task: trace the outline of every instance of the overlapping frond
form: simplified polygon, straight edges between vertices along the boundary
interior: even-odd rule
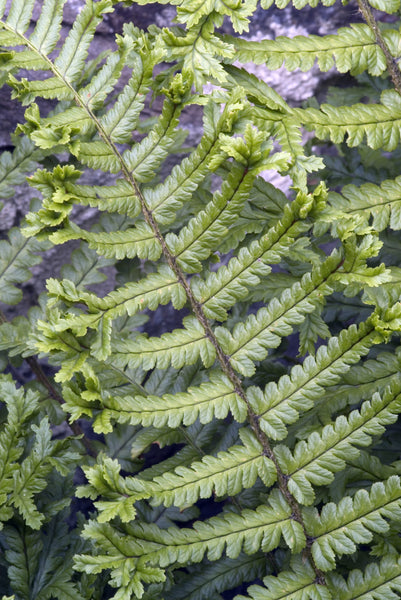
[[[264,391],[252,386],[248,391],[249,401],[254,411],[259,415],[261,426],[265,433],[275,439],[282,439],[287,435],[286,424],[293,423],[299,418],[299,412],[310,409],[323,392],[325,385],[333,384],[338,381],[343,373],[352,364],[357,362],[361,356],[366,355],[374,344],[380,343],[383,339],[370,322],[361,324],[358,328],[353,324],[348,330],[343,330],[338,338],[334,337],[330,338],[327,346],[321,346],[314,357],[308,356],[303,363],[292,368],[290,374],[282,376],[277,383],[272,382],[267,385]]]
[[[0,301],[7,304],[16,304],[22,299],[22,291],[17,285],[31,278],[30,269],[42,261],[40,254],[50,246],[45,242],[39,242],[34,239],[26,239],[17,228],[9,230],[8,240],[0,240]]]
[[[253,585],[248,588],[246,597],[242,595],[236,596],[238,600],[277,600],[284,598],[300,598],[303,600],[334,600],[329,588],[316,582],[315,574],[313,569],[309,563],[298,559],[293,559],[291,563],[291,570],[282,571],[278,576],[268,576],[263,579],[263,583],[265,587],[258,585]]]
[[[122,396],[114,397],[110,394],[102,398],[102,420],[115,420],[122,423],[141,424],[146,427],[151,425],[158,428],[167,426],[173,428],[177,427],[182,423],[186,426],[190,425],[198,419],[203,424],[210,422],[215,418],[222,419],[226,418],[229,411],[239,423],[246,419],[246,406],[243,401],[235,392],[232,384],[221,371],[211,371],[210,380],[197,386],[187,388],[186,392],[165,394],[160,397],[151,394],[147,396]]]
[[[341,257],[335,253],[325,264],[306,275],[292,287],[284,291],[280,298],[274,298],[267,307],[260,309],[256,315],[251,315],[242,323],[237,324],[232,333],[221,327],[216,330],[217,337],[225,353],[230,356],[230,363],[244,375],[252,375],[255,370],[254,361],[259,361],[266,358],[268,349],[277,347],[281,341],[281,337],[292,332],[294,325],[298,325],[304,320],[304,315],[315,310],[317,304],[321,303],[324,296],[333,292],[329,282],[331,273],[335,271],[341,262]]]
[[[399,395],[401,387],[398,381],[390,388],[385,391],[382,397],[378,394],[374,395],[371,401],[365,401],[362,405],[360,411],[352,411],[348,418],[340,415],[333,424],[326,425],[320,433],[314,431],[307,440],[298,442],[292,453],[284,446],[277,446],[275,450],[276,455],[282,469],[289,477],[288,485],[291,492],[302,504],[311,504],[314,500],[314,493],[312,485],[329,485],[334,478],[334,473],[344,469],[347,461],[357,457],[359,453],[358,447],[369,446],[372,442],[372,436],[378,436],[385,431],[385,426],[396,421],[401,408],[401,399]]]
[[[385,533],[389,527],[387,519],[399,522],[401,517],[401,489],[399,477],[393,476],[386,481],[374,483],[369,491],[361,489],[357,491],[354,497],[345,497],[337,504],[331,503],[324,505],[319,515],[317,510],[312,508],[303,510],[306,525],[314,538],[312,546],[312,555],[318,567],[325,571],[329,571],[335,568],[336,556],[353,554],[357,548],[357,545],[370,542],[374,533]]]
[[[90,522],[85,528],[84,536],[99,542],[108,554],[94,556],[86,555],[75,556],[75,565],[77,569],[95,573],[107,568],[112,568],[112,579],[118,576],[122,569],[130,573],[130,578],[144,576],[140,571],[148,564],[158,564],[163,568],[175,562],[179,557],[187,563],[201,561],[205,555],[211,560],[218,560],[224,552],[229,558],[237,558],[242,550],[249,555],[255,553],[260,549],[266,552],[278,546],[282,535],[287,544],[295,550],[301,550],[305,543],[304,535],[299,525],[291,519],[291,509],[279,493],[269,496],[269,504],[260,507],[254,511],[246,510],[239,514],[232,512],[222,516],[213,517],[207,521],[195,523],[192,529],[179,528],[160,529],[154,525],[140,524],[128,524],[120,531],[107,523]],[[160,579],[160,568],[156,572]]]

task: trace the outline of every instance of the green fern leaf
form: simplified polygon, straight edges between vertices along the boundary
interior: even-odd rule
[[[322,139],[329,137],[334,143],[341,143],[346,135],[347,145],[353,147],[359,145],[365,137],[368,146],[374,149],[381,148],[390,151],[394,150],[400,141],[401,111],[401,102],[399,94],[393,90],[387,90],[382,93],[381,104],[357,104],[350,107],[334,107],[330,105],[322,105],[320,110],[311,108],[305,109],[294,109],[294,112],[307,127],[315,130],[317,137]]]
[[[186,32],[180,28],[163,29],[162,37],[165,47],[165,53],[169,62],[177,61],[182,64],[183,72],[187,74],[189,78],[193,78],[197,90],[204,83],[212,78],[222,83],[227,79],[219,57],[233,59],[235,52],[235,48],[219,39],[214,33],[214,23],[215,15],[210,14]]]
[[[239,514],[229,513],[223,516],[213,517],[208,521],[196,522],[193,529],[185,529],[171,528],[164,530],[149,524],[129,524],[119,531],[107,523],[89,522],[83,533],[86,538],[96,540],[100,547],[107,551],[107,555],[99,554],[95,557],[88,555],[79,555],[75,557],[75,568],[80,571],[100,573],[105,568],[112,568],[112,581],[122,569],[130,573],[130,578],[141,567],[149,562],[165,567],[179,560],[185,562],[199,562],[206,553],[209,560],[219,560],[224,550],[229,558],[237,558],[242,549],[248,554],[256,553],[260,548],[266,552],[278,546],[282,533],[287,543],[297,552],[305,545],[304,535],[298,523],[292,521],[290,508],[279,494],[272,494],[269,498],[269,505],[260,506],[256,511],[246,510]],[[139,551],[141,558],[129,558],[138,556]]]
[[[189,467],[178,467],[174,473],[168,472],[159,477],[154,477],[148,489],[153,503],[157,505],[162,503],[166,506],[173,504],[180,507],[189,506],[196,503],[199,498],[207,498],[215,494],[220,497],[226,495],[236,495],[243,489],[252,487],[259,476],[268,487],[272,485],[276,479],[277,475],[275,467],[272,461],[263,455],[262,447],[253,435],[249,429],[240,429],[240,436],[243,446],[233,446],[225,452],[219,452],[216,457],[206,455],[201,462],[194,462]]]
[[[332,425],[326,425],[321,433],[313,432],[306,441],[299,442],[295,447],[292,455],[285,446],[276,446],[275,453],[281,468],[289,477],[288,485],[289,489],[296,499],[303,504],[311,504],[314,500],[314,493],[311,484],[318,485],[327,485],[334,479],[334,473],[345,468],[345,460],[351,460],[357,457],[359,452],[355,446],[366,446],[371,444],[373,435],[377,436],[383,433],[386,425],[394,422],[401,409],[401,399],[399,395],[401,384],[397,382],[380,397],[378,393],[374,395],[371,402],[367,401],[363,403],[360,411],[352,411],[347,420],[342,414]]]
[[[143,47],[140,52],[135,53],[133,72],[131,78],[117,98],[116,102],[106,114],[101,116],[100,121],[102,129],[111,141],[118,143],[130,143],[132,136],[132,132],[137,126],[139,115],[143,107],[146,95],[149,90],[153,68],[158,59],[157,51],[150,47],[148,40],[143,36]]]
[[[102,400],[104,410],[114,419],[120,422],[127,422],[133,425],[139,424],[161,428],[166,426],[176,428],[182,423],[187,426],[199,419],[202,424],[211,422],[213,418],[224,419],[230,411],[238,422],[243,422],[246,417],[246,407],[244,403],[235,392],[232,385],[222,372],[216,371],[210,374],[210,382],[203,383],[199,386],[189,387],[186,392],[174,394],[166,394],[161,397],[150,395],[146,397],[140,396],[123,396],[113,397],[108,394]]]
[[[356,597],[361,600],[369,600],[374,597],[386,599],[395,598],[400,589],[401,583],[401,562],[399,557],[393,556],[387,556],[379,564],[373,563],[369,564],[363,572],[356,570],[351,571],[346,582],[342,576],[330,573],[329,582],[330,589],[335,590],[339,600],[351,600]]]
[[[15,139],[16,146],[12,154],[8,152],[2,152],[0,159],[0,197],[3,199],[8,198],[14,194],[14,186],[19,185],[25,181],[26,177],[26,173],[32,172],[37,165],[37,161],[41,158],[42,154],[26,136]]]
[[[389,13],[387,14],[391,14],[397,12],[400,8],[400,0],[368,0],[370,5],[374,8]]]
[[[78,199],[81,205],[95,207],[102,211],[121,214],[134,218],[138,216],[141,210],[139,198],[134,193],[131,186],[124,180],[119,179],[113,186],[98,186],[78,185],[67,181],[66,187],[67,191],[72,194]]]
[[[340,72],[350,72],[355,75],[367,70],[371,75],[380,76],[386,69],[386,60],[383,52],[376,43],[375,35],[367,24],[353,24],[348,28],[340,28],[336,35],[317,36],[313,35],[289,38],[280,36],[273,40],[262,40],[255,42],[235,38],[235,44],[237,48],[236,59],[243,63],[251,61],[257,64],[265,64],[271,70],[277,69],[284,65],[289,72],[298,68],[305,72],[313,68],[316,60],[321,71],[326,72],[335,65]],[[228,36],[224,38],[230,43],[234,43],[234,39]],[[391,37],[395,32],[384,33],[384,37]]]
[[[327,586],[317,584],[315,573],[309,562],[303,561],[298,558],[291,560],[291,570],[283,571],[277,576],[267,576],[263,580],[264,587],[257,585],[250,586],[247,591],[249,595],[245,596],[242,595],[236,596],[236,600],[280,600],[283,598],[294,600],[335,600]]]
[[[395,230],[401,229],[401,178],[399,177],[394,180],[384,180],[380,186],[369,183],[360,186],[348,185],[343,188],[340,193],[330,192],[328,200],[327,213],[323,210],[319,218],[328,222],[334,222],[334,232],[341,226],[340,219],[351,219],[357,232],[370,226],[376,231],[380,232],[389,226]]]
[[[248,376],[253,374],[255,370],[254,361],[260,361],[267,357],[267,349],[276,347],[281,343],[281,336],[291,333],[294,325],[302,322],[304,314],[315,310],[316,302],[320,302],[323,295],[333,292],[328,282],[331,273],[337,269],[341,260],[339,254],[334,254],[319,268],[306,275],[290,289],[285,290],[279,299],[273,298],[268,307],[260,309],[256,315],[250,315],[244,323],[237,324],[232,333],[221,327],[216,329],[216,335],[225,353],[230,356],[230,361],[235,369]]]
[[[312,555],[318,567],[325,571],[335,569],[335,558],[336,554],[354,554],[358,544],[367,543],[373,538],[373,532],[384,533],[390,528],[384,517],[391,520],[399,521],[401,517],[401,489],[400,480],[396,475],[383,482],[374,483],[369,492],[362,489],[357,491],[354,497],[344,497],[338,505],[331,503],[325,505],[319,516],[316,509],[303,509],[305,524],[315,539],[312,545]]]
[[[165,333],[159,338],[147,338],[142,335],[138,336],[135,341],[117,342],[113,343],[113,362],[122,368],[127,365],[131,368],[141,367],[147,370],[154,368],[167,368],[170,364],[177,369],[187,365],[194,364],[200,357],[205,367],[210,367],[214,362],[216,354],[214,347],[206,335],[202,327],[194,317],[185,317],[183,323],[185,329],[177,329],[170,333]]]
[[[222,132],[231,129],[242,107],[240,100],[242,96],[237,91],[226,96],[224,109],[217,119],[211,103],[207,104],[204,111],[204,134],[199,144],[194,152],[173,168],[171,174],[167,176],[164,182],[154,187],[145,187],[143,192],[146,203],[153,213],[156,219],[160,224],[167,225],[175,220],[177,211],[184,203],[191,199],[193,193],[209,172],[217,169],[227,154],[220,149],[219,137]]]
[[[107,258],[114,258],[118,259],[138,257],[144,259],[157,260],[161,255],[162,250],[159,242],[155,237],[151,228],[145,221],[137,221],[136,226],[123,231],[93,232],[87,232],[76,225],[71,223],[48,237],[55,244],[61,244],[74,239],[82,239],[88,243],[89,248],[96,250],[97,253]]]
[[[234,222],[246,199],[247,194],[252,184],[254,175],[245,173],[245,167],[241,167],[231,172],[228,178],[223,184],[221,192],[218,192],[206,208],[189,222],[187,226],[183,228],[178,236],[171,233],[166,236],[166,242],[170,250],[176,257],[181,267],[187,272],[193,273],[198,272],[203,268],[200,261],[207,258],[225,235],[227,235],[229,225]]]
[[[44,55],[49,55],[54,49],[58,41],[62,22],[63,12],[63,7],[65,0],[45,0],[43,6],[41,13],[34,30],[30,38],[30,42]]]
[[[47,283],[49,292],[54,299],[69,302],[81,302],[89,307],[91,312],[77,315],[69,314],[62,318],[54,315],[55,330],[61,332],[72,330],[79,336],[86,334],[88,328],[95,329],[101,318],[113,319],[126,314],[131,316],[145,308],[155,309],[161,304],[166,304],[171,301],[176,308],[182,308],[186,301],[186,297],[183,293],[182,287],[178,282],[176,277],[170,268],[162,265],[157,273],[152,273],[138,283],[132,282],[123,287],[111,292],[108,296],[102,299],[91,293],[79,291],[71,281],[66,280],[60,281],[49,279]]]
[[[18,33],[24,34],[28,28],[30,24],[32,12],[33,10],[34,0],[30,0],[27,2],[22,2],[18,0],[13,2],[10,8],[10,11],[6,23],[8,27]]]
[[[183,107],[180,103],[175,103],[168,99],[165,101],[162,112],[157,122],[151,132],[140,142],[136,144],[130,149],[123,153],[123,160],[137,181],[144,182],[152,180],[158,167],[168,155],[176,141],[179,133],[175,129],[178,123],[178,117]]]
[[[206,316],[220,320],[227,320],[227,310],[235,304],[237,300],[246,298],[249,293],[249,287],[258,284],[261,276],[267,276],[272,268],[267,265],[280,262],[282,256],[293,243],[295,237],[307,230],[308,224],[299,220],[300,205],[295,201],[291,206],[285,206],[282,219],[257,241],[252,242],[249,248],[244,247],[240,249],[237,257],[231,258],[227,266],[223,265],[215,272],[206,273],[205,280],[192,278],[191,286],[198,301],[202,303]]]
[[[30,268],[41,262],[42,258],[37,254],[46,250],[50,246],[45,242],[38,242],[37,240],[24,238],[18,229],[11,229],[8,236],[9,240],[0,240],[0,301],[9,304],[16,304],[22,299],[22,291],[15,286],[31,278]]]
[[[101,22],[103,13],[111,12],[112,6],[110,0],[101,0],[98,2],[92,2],[92,0],[88,0],[79,14],[54,64],[59,73],[68,86],[77,81],[81,75],[82,70],[84,66],[88,48],[95,32],[96,27]]]
[[[349,366],[367,353],[372,345],[382,342],[382,338],[373,328],[370,322],[361,324],[358,328],[353,324],[348,330],[343,330],[338,338],[331,337],[327,346],[321,346],[318,350],[315,358],[310,356],[305,359],[302,366],[298,365],[292,368],[290,375],[285,375],[276,383],[272,382],[267,385],[264,391],[252,386],[248,391],[248,397],[252,408],[260,417],[261,427],[266,434],[274,439],[283,439],[287,434],[285,424],[295,422],[299,417],[299,411],[307,410],[313,406],[313,401],[323,393],[324,386],[335,383]]]
[[[84,142],[78,141],[71,144],[70,149],[71,153],[78,158],[81,163],[93,169],[99,169],[106,172],[117,173],[121,170],[121,163],[118,157],[113,151],[109,144],[102,141]]]

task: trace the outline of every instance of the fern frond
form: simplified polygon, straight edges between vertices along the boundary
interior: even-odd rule
[[[179,235],[169,233],[166,237],[166,242],[170,250],[177,260],[182,269],[187,272],[194,273],[201,271],[202,267],[201,260],[205,260],[219,244],[221,239],[227,235],[229,225],[234,222],[246,199],[246,195],[252,185],[254,176],[252,173],[246,174],[246,166],[241,166],[230,173],[228,179],[224,181],[221,192],[216,193],[213,199],[204,210],[191,220],[186,227],[182,228]]]
[[[252,555],[251,557],[241,553],[238,558],[234,559],[222,558],[219,562],[203,565],[197,565],[196,571],[180,575],[175,585],[165,594],[166,600],[208,600],[212,597],[216,600],[221,600],[222,598],[219,593],[225,590],[233,588],[245,581],[251,581],[260,577],[265,573],[266,565],[266,557],[263,555]]]
[[[401,385],[399,381],[385,391],[382,397],[378,394],[374,395],[371,402],[365,400],[360,410],[352,411],[348,418],[342,415],[338,417],[333,424],[326,425],[320,433],[314,432],[304,441],[298,442],[292,453],[284,446],[275,446],[275,454],[282,470],[289,477],[288,488],[297,500],[303,504],[311,504],[315,497],[312,485],[323,485],[330,484],[334,478],[334,473],[345,468],[345,461],[352,460],[358,456],[359,450],[354,446],[369,446],[372,442],[372,436],[380,436],[385,430],[385,426],[396,421],[401,408]]]
[[[335,556],[352,554],[357,550],[357,545],[370,542],[374,532],[385,533],[389,527],[387,519],[399,522],[401,518],[401,488],[399,476],[392,476],[386,481],[373,484],[369,492],[362,489],[358,490],[353,498],[345,497],[337,504],[331,503],[324,505],[319,516],[317,509],[307,508],[303,509],[304,520],[310,534],[315,538],[312,544],[312,555],[318,567],[324,571],[329,571],[335,568]]]
[[[117,342],[113,343],[113,362],[121,367],[129,366],[131,368],[141,367],[147,370],[154,368],[167,368],[170,364],[175,368],[180,368],[187,364],[194,364],[200,357],[205,367],[209,367],[214,363],[216,352],[212,342],[208,339],[202,326],[194,317],[185,317],[183,321],[184,328],[175,330],[171,333],[165,333],[159,338],[147,338],[141,335],[137,337],[135,341]]]
[[[143,109],[145,99],[150,87],[153,67],[157,60],[156,52],[150,45],[146,37],[142,36],[143,46],[135,55],[131,78],[117,98],[113,106],[108,110],[106,114],[101,116],[100,123],[103,131],[113,142],[120,143],[130,143],[132,136],[132,131],[136,128],[141,110]]]
[[[400,9],[400,4],[399,0],[387,0],[389,1],[381,0],[368,0],[370,5],[375,8],[384,12],[391,14],[395,12]]]
[[[112,10],[112,3],[108,0],[101,0],[97,2],[92,2],[92,0],[88,0],[82,9],[75,21],[72,29],[67,37],[59,54],[55,60],[54,64],[58,72],[64,80],[70,84],[74,83],[80,78],[87,54],[89,46],[93,38],[97,25],[102,21],[102,15]]]
[[[315,581],[316,577],[313,569],[309,563],[296,558],[291,561],[291,570],[282,571],[278,576],[268,576],[263,579],[263,583],[265,587],[258,585],[252,585],[248,588],[246,597],[242,595],[236,596],[236,600],[280,600],[284,598],[295,600],[335,600],[329,588]]]
[[[85,240],[88,244],[89,248],[96,250],[97,254],[101,255],[107,258],[115,258],[120,260],[124,258],[133,258],[137,256],[142,259],[157,260],[160,258],[162,251],[159,241],[155,238],[154,233],[149,225],[144,221],[137,221],[135,227],[131,227],[122,231],[94,232],[88,232],[72,223],[50,235],[49,238],[54,244],[61,244],[71,240],[78,239]]]
[[[341,143],[346,135],[346,145],[353,147],[359,145],[366,138],[367,145],[373,149],[382,148],[389,151],[394,150],[400,142],[401,120],[401,100],[399,94],[393,90],[385,90],[381,96],[381,104],[359,104],[343,107],[336,107],[326,104],[322,105],[319,111],[313,108],[301,109],[293,109],[296,116],[310,129],[314,130],[318,138],[323,139],[328,137],[335,143]]]
[[[247,297],[250,287],[260,282],[260,277],[268,275],[272,269],[268,265],[280,262],[282,256],[289,247],[293,244],[296,237],[308,229],[308,224],[301,220],[299,211],[302,210],[303,203],[296,201],[290,205],[285,205],[282,219],[275,224],[258,240],[252,242],[249,248],[244,247],[239,250],[238,256],[230,259],[228,265],[223,265],[215,272],[206,273],[205,281],[194,277],[191,281],[191,286],[198,301],[203,304],[205,315],[210,318],[215,318],[221,321],[227,319],[227,310],[239,300]]]
[[[3,199],[8,198],[14,194],[14,186],[19,185],[26,180],[26,173],[32,172],[37,165],[37,161],[42,157],[43,153],[38,149],[34,145],[26,136],[15,139],[16,146],[12,153],[8,152],[2,152],[0,159],[0,197]]]
[[[224,42],[214,34],[215,24],[215,16],[211,13],[187,31],[177,27],[163,30],[162,37],[164,43],[166,59],[170,62],[178,61],[183,71],[194,81],[196,88],[200,89],[203,83],[212,78],[221,83],[226,80],[225,71],[221,64],[220,57],[233,59],[235,52],[235,48],[229,44]]]
[[[331,337],[327,346],[321,346],[316,353],[316,357],[307,356],[302,365],[297,365],[291,369],[290,375],[283,375],[277,383],[270,382],[263,391],[255,387],[248,388],[248,396],[251,407],[260,417],[260,426],[266,434],[274,439],[283,439],[287,434],[285,424],[294,423],[299,417],[299,412],[310,409],[315,401],[323,393],[325,385],[332,384],[339,380],[344,371],[353,363],[355,363],[370,350],[371,346],[381,342],[383,338],[373,327],[372,323],[362,323],[358,328],[354,324],[347,330],[343,330],[338,337]]]
[[[220,134],[231,129],[242,107],[238,92],[227,95],[224,108],[217,120],[210,103],[204,107],[204,134],[195,150],[179,164],[174,166],[170,175],[166,177],[165,181],[153,187],[145,187],[143,191],[144,198],[158,223],[166,225],[175,220],[177,210],[192,197],[193,193],[211,170],[216,170],[226,157],[226,153],[220,149]]]
[[[19,33],[25,33],[28,28],[30,24],[34,3],[34,0],[29,0],[29,2],[24,3],[19,1],[15,2],[11,5],[8,17],[6,23],[9,28]]]
[[[33,529],[39,529],[45,517],[38,509],[34,501],[34,497],[45,489],[48,483],[47,479],[54,468],[64,475],[71,465],[78,457],[77,453],[70,451],[65,451],[64,442],[51,442],[52,434],[47,417],[42,419],[38,426],[31,423],[31,429],[35,435],[29,453],[18,463],[24,452],[23,438],[27,435],[27,422],[38,409],[39,405],[39,395],[28,391],[25,395],[23,389],[17,389],[10,378],[3,376],[0,380],[0,392],[2,400],[6,403],[8,415],[6,423],[0,435],[1,446],[0,457],[0,480],[1,484],[0,503],[0,521],[8,521],[13,516],[13,507],[17,509],[27,525]]]
[[[81,302],[89,308],[88,314],[67,315],[57,319],[56,330],[60,332],[71,329],[79,335],[85,335],[88,328],[96,329],[99,321],[103,318],[111,320],[123,315],[132,316],[142,309],[147,308],[154,310],[161,304],[166,304],[171,301],[174,307],[182,308],[187,300],[175,275],[169,267],[162,265],[156,273],[151,273],[139,282],[132,282],[111,292],[103,298],[91,293],[78,290],[72,282],[67,280],[60,281],[49,279],[47,283],[48,291],[52,298],[69,303]]]
[[[267,68],[273,70],[277,69],[284,65],[288,71],[293,71],[298,68],[305,72],[313,68],[316,60],[321,71],[325,72],[336,66],[337,70],[342,73],[350,71],[354,75],[361,73],[366,70],[372,75],[379,76],[385,71],[387,66],[384,54],[380,47],[376,44],[375,34],[367,24],[351,24],[351,27],[341,27],[335,35],[315,36],[317,35],[297,36],[291,38],[279,36],[273,40],[260,40],[256,42],[235,38],[236,54],[236,60],[242,63],[252,62],[258,64],[266,64]],[[394,30],[382,33],[386,43],[394,43],[394,50],[397,46],[395,38],[400,39],[397,31]],[[227,35],[225,39],[229,42],[234,43],[234,39]]]
[[[30,40],[34,47],[38,49],[43,55],[49,55],[54,49],[58,41],[62,22],[64,0],[45,0],[39,18],[32,34]]]
[[[401,176],[395,179],[383,181],[380,186],[370,183],[361,186],[349,185],[343,187],[340,193],[333,192],[329,193],[327,208],[318,217],[327,222],[334,222],[334,230],[338,229],[335,224],[341,219],[352,219],[356,227],[356,231],[362,231],[370,226],[376,231],[381,232],[388,226],[394,230],[401,229]]]
[[[41,262],[42,258],[39,253],[49,248],[48,242],[39,242],[34,239],[28,239],[24,238],[18,229],[14,228],[9,231],[8,240],[0,240],[0,301],[9,304],[17,304],[22,298],[22,290],[15,286],[31,278],[31,273],[30,268]]]
[[[238,514],[232,512],[222,516],[213,517],[207,521],[195,523],[193,529],[185,529],[171,528],[164,530],[153,525],[142,523],[127,524],[119,530],[106,523],[89,522],[83,533],[85,538],[94,540],[105,554],[99,554],[95,557],[90,555],[79,555],[75,557],[75,569],[91,573],[99,573],[105,568],[112,568],[112,581],[123,568],[133,577],[135,572],[148,563],[155,564],[165,567],[177,561],[187,562],[200,562],[205,555],[211,560],[218,560],[224,552],[231,558],[238,557],[242,549],[248,554],[254,554],[260,549],[267,552],[278,546],[282,534],[290,548],[300,551],[305,544],[304,534],[299,524],[291,519],[291,509],[280,494],[273,494],[269,498],[269,505],[264,505],[253,511],[247,509]]]
[[[351,600],[356,597],[360,600],[369,600],[373,597],[382,598],[395,598],[398,594],[401,588],[401,559],[396,556],[387,556],[378,564],[374,563],[368,564],[364,571],[354,570],[350,572],[347,580],[336,574],[330,574],[329,579],[329,588],[336,591],[338,600]]]
[[[225,353],[230,356],[230,361],[234,368],[246,376],[252,375],[255,370],[254,362],[262,360],[267,356],[268,349],[277,347],[281,341],[281,337],[291,333],[294,325],[300,324],[304,318],[304,314],[314,311],[317,303],[320,303],[324,295],[329,295],[332,291],[329,282],[330,276],[339,266],[341,259],[340,254],[333,254],[322,266],[305,275],[302,280],[283,292],[280,298],[273,298],[269,305],[259,310],[256,315],[249,315],[245,321],[236,325],[232,333],[222,327],[216,328],[216,335]]]
[[[263,454],[263,450],[260,444],[249,429],[241,429],[239,433],[243,446],[236,445],[223,452],[219,452],[216,457],[206,455],[201,461],[194,462],[188,467],[179,467],[173,472],[166,473],[159,477],[155,477],[147,488],[152,498],[152,503],[157,505],[162,503],[166,506],[174,505],[180,507],[189,506],[196,503],[199,498],[209,498],[214,494],[219,497],[227,495],[236,495],[243,489],[251,488],[255,483],[258,475],[268,488],[275,482],[277,475],[274,463]]]
[[[116,420],[121,423],[126,422],[133,425],[140,424],[146,427],[151,425],[158,428],[167,427],[177,428],[181,423],[187,426],[192,424],[198,419],[203,424],[211,422],[214,418],[223,419],[227,417],[229,410],[237,421],[242,422],[246,419],[246,407],[244,403],[235,392],[232,384],[222,372],[213,370],[210,374],[210,381],[194,387],[189,387],[186,392],[165,394],[161,397],[150,395],[146,397],[140,396],[122,396],[114,397],[109,394],[102,399],[103,411],[107,413],[109,419]]]
[[[123,160],[137,181],[142,182],[147,182],[152,180],[158,167],[168,155],[173,145],[174,145],[181,130],[174,131],[178,124],[178,117],[184,105],[167,99],[164,104],[161,115],[149,134],[140,142],[134,145],[132,149],[126,150],[123,154]]]
[[[363,400],[370,398],[375,392],[383,393],[385,389],[397,381],[400,368],[398,352],[394,354],[385,352],[378,355],[375,359],[365,360],[362,364],[358,364],[351,367],[342,377],[339,384],[325,388],[324,395],[319,403],[318,401],[314,410],[319,416],[320,422],[326,423],[330,421],[332,414],[342,409],[347,406],[356,405]]]
[[[35,590],[38,598],[48,599],[56,597],[60,600],[84,600],[75,583],[72,567],[72,555],[82,544],[75,532],[68,531],[65,517],[62,513],[54,517],[43,528],[41,532],[32,531],[26,527],[10,526],[5,527],[4,532],[5,556],[9,565],[8,574],[12,591],[22,597],[26,597]]]
[[[70,182],[65,183],[67,192],[73,194],[82,205],[97,208],[101,211],[106,211],[110,213],[118,213],[133,218],[137,217],[141,211],[139,198],[134,193],[131,186],[124,180],[118,179],[113,186],[95,186],[83,185]]]

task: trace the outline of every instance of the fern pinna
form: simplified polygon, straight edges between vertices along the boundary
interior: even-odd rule
[[[1,2],[1,79],[27,110],[12,139],[15,150],[1,155],[0,188],[6,203],[25,176],[39,194],[21,226],[0,242],[0,301],[12,305],[21,301],[21,286],[42,254],[69,241],[82,242],[27,315],[8,320],[2,312],[0,331],[1,367],[13,373],[24,358],[37,380],[26,382],[26,391],[16,388],[9,373],[1,378],[0,519],[6,524],[0,535],[1,592],[19,599],[88,598],[191,600],[234,597],[243,600],[336,600],[398,598],[401,592],[401,470],[396,445],[401,398],[399,333],[401,329],[399,245],[401,189],[396,170],[364,180],[363,161],[374,163],[399,150],[401,119],[399,61],[401,36],[396,24],[381,27],[376,9],[397,16],[400,0],[356,0],[365,22],[348,25],[335,35],[285,38],[252,42],[245,35],[257,1],[162,0],[176,7],[176,25],[162,30],[152,25],[146,33],[128,21],[108,53],[90,61],[87,52],[105,15],[118,8],[113,0],[86,1],[66,37],[62,28],[63,0],[43,0],[35,25],[31,24],[34,1],[13,0],[8,10]],[[278,93],[240,65],[253,61],[270,69],[332,69],[361,78],[355,102],[291,107]],[[304,126],[329,143],[342,144],[337,157],[326,160],[309,152],[301,135]],[[346,171],[348,152],[360,151],[358,173],[364,183],[328,188],[336,169]],[[77,437],[52,442],[48,417],[55,426],[64,420],[59,400]],[[188,148],[182,115],[203,119],[202,135]],[[270,169],[291,178],[289,197],[267,181]],[[71,495],[90,503],[88,520],[67,511]],[[100,296],[93,286],[103,280],[106,266],[117,282]],[[94,226],[85,226],[76,218],[78,206],[93,208]],[[285,8],[291,1],[262,0],[258,9]],[[173,312],[176,329],[160,331],[157,324]],[[73,490],[74,468],[82,463],[85,479]],[[218,33],[226,16],[238,36]],[[144,116],[151,100],[160,110],[150,123]],[[292,0],[294,8],[315,7],[318,0]],[[86,439],[84,420],[89,420],[98,439]],[[97,185],[88,184],[88,172],[96,177]],[[173,154],[175,167],[164,167]]]

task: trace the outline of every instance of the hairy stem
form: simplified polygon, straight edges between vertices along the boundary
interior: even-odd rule
[[[388,72],[391,78],[396,91],[401,95],[401,74],[396,61],[393,56],[392,56],[374,16],[371,8],[367,1],[368,0],[357,0],[359,9],[364,19],[375,35],[376,42],[383,52],[386,62]]]

